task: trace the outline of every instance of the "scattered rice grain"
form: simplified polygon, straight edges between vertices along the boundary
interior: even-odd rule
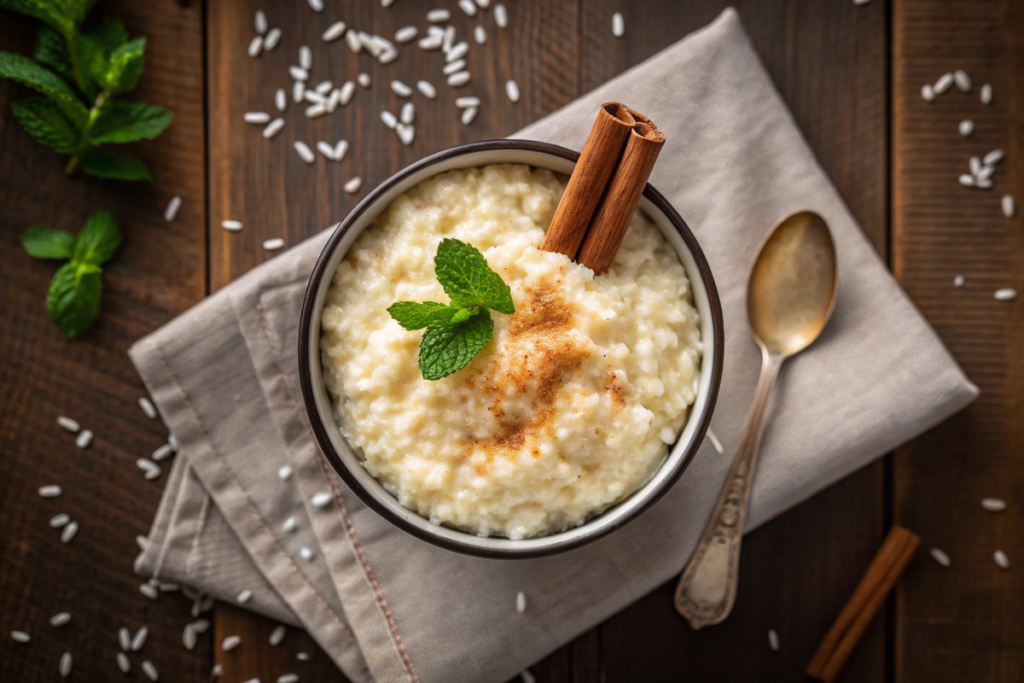
[[[474,39],[476,43],[481,45],[486,43],[486,29],[482,26],[478,26],[474,28]]]
[[[30,635],[26,632],[17,630],[11,632],[11,638],[16,642],[24,644],[29,643],[31,639]]]
[[[355,84],[351,81],[347,81],[339,90],[339,102],[342,106],[346,106],[351,100],[355,91]]]
[[[937,80],[933,87],[936,94],[942,94],[946,92],[953,83],[953,73],[945,73]]]
[[[148,627],[143,626],[135,634],[131,641],[131,650],[137,652],[144,646],[148,636]]]
[[[397,126],[397,119],[395,115],[388,111],[382,111],[380,115],[381,120],[388,128],[393,129]]]
[[[316,145],[317,148],[324,157],[329,160],[335,160],[333,146],[328,143],[324,141],[318,141]]]
[[[60,513],[51,518],[49,525],[53,528],[61,528],[65,526],[70,520],[70,516],[64,513]]]
[[[985,179],[977,178],[975,184],[975,186],[981,189],[991,189],[993,186],[993,181],[990,179]]]
[[[437,9],[434,9],[427,12],[426,17],[429,22],[436,23],[442,23],[448,21],[451,16],[449,10],[441,8]]]
[[[1006,504],[1005,500],[997,498],[983,498],[980,505],[986,510],[992,512],[1000,512],[1006,510]]]
[[[268,29],[268,21],[265,13],[261,10],[257,10],[254,19],[254,25],[257,32],[262,35],[266,34]]]
[[[417,83],[417,88],[421,94],[429,99],[434,99],[437,93],[435,87],[430,83],[424,80],[419,80]]]
[[[62,488],[58,485],[47,485],[39,488],[38,492],[41,497],[48,498],[54,498],[60,496],[62,492]]]
[[[269,640],[270,645],[277,646],[284,640],[286,633],[286,627],[280,624],[274,628],[270,635]]]
[[[475,17],[477,13],[477,6],[473,0],[459,0],[458,4],[460,8],[467,15],[471,17]]]
[[[965,282],[965,277],[961,274],[957,274],[954,278],[953,282],[955,287],[963,287]]]
[[[242,222],[235,220],[223,220],[221,224],[223,229],[233,232],[241,231],[244,227]],[[157,457],[157,451],[159,451],[165,446],[162,446],[154,452],[152,459],[156,460],[163,459]],[[169,449],[173,451],[173,448],[169,443],[164,445]],[[166,455],[162,456],[166,458]]]
[[[349,193],[356,193],[359,189],[361,185],[361,178],[357,176],[351,179],[344,184],[343,187],[344,190]]]
[[[287,673],[289,674],[284,674],[278,677],[277,683],[297,683],[299,680],[299,675],[292,673]]]
[[[482,9],[487,9],[490,5],[490,0],[476,0],[476,4]]]
[[[322,39],[327,42],[331,42],[343,36],[346,30],[346,23],[343,21],[338,21],[331,25],[322,35]]]
[[[298,525],[296,519],[293,517],[288,517],[282,525],[282,529],[286,532],[291,532],[295,530]]]
[[[141,584],[139,589],[142,594],[146,597],[152,600],[157,599],[159,593],[157,588],[149,583]]]
[[[309,76],[308,71],[300,66],[293,66],[295,65],[289,67],[289,75],[293,80],[298,81],[306,82]]]
[[[371,78],[368,74],[364,73],[359,73],[357,77],[357,81],[359,85],[365,88],[369,88],[371,84]]]
[[[459,87],[466,84],[470,81],[470,72],[466,71],[460,71],[448,77],[447,80],[448,85],[454,87]]]
[[[305,87],[303,81],[295,81],[293,85],[293,102],[298,103],[303,101],[305,93]]]
[[[412,89],[406,84],[398,80],[391,80],[391,88],[395,94],[401,97],[409,97],[412,93]]]
[[[269,124],[263,131],[262,136],[267,139],[271,138],[283,129],[286,121],[282,118],[277,118]],[[301,87],[301,83],[297,84]]]
[[[322,0],[307,0],[310,8],[317,12],[321,12],[324,6]]]
[[[398,123],[396,127],[396,131],[401,142],[407,146],[413,142],[415,137],[415,129],[413,125],[402,123]]]
[[[398,30],[394,35],[395,41],[399,43],[406,43],[414,39],[418,33],[418,29],[414,26],[407,26]]]
[[[769,629],[767,634],[768,642],[769,646],[772,651],[779,651],[780,647],[780,643],[778,633],[773,629]]]
[[[272,28],[268,33],[264,42],[264,48],[267,52],[273,50],[278,44],[282,34],[280,28]]]
[[[455,27],[450,25],[445,27],[444,32],[442,35],[442,43],[441,48],[444,53],[448,53],[452,48],[454,44],[456,33]]]
[[[967,174],[961,174],[958,179],[961,184],[967,187],[973,187],[975,184],[975,180],[973,175]]]
[[[415,116],[415,108],[413,102],[406,102],[403,106],[400,113],[400,121],[403,123],[409,124],[413,123]]]
[[[57,419],[57,424],[62,428],[70,432],[75,433],[79,432],[80,428],[80,424],[74,419],[63,416],[59,416]]]
[[[1005,194],[1001,199],[1001,208],[1005,217],[1013,217],[1015,210],[1015,205],[1014,198],[1009,194]]]
[[[305,652],[300,652],[296,654],[296,659],[300,661],[308,661],[310,658],[309,654]]]
[[[241,591],[237,597],[237,601],[244,604],[250,600],[252,596],[252,591],[248,589],[244,589],[246,590]]]
[[[461,123],[466,126],[470,125],[475,118],[478,112],[478,108],[475,106],[471,106],[465,108],[462,113],[461,118]]]
[[[153,664],[148,660],[144,660],[141,665],[142,670],[151,681],[156,681],[160,678],[157,670]]]
[[[315,156],[309,147],[303,141],[294,141],[293,146],[300,158],[308,164],[312,164],[315,160]]]
[[[118,666],[122,673],[129,673],[131,669],[130,661],[126,654],[122,652],[118,652],[116,658]]]
[[[431,34],[420,39],[418,42],[419,47],[424,50],[435,50],[441,47],[443,40],[443,35]]]
[[[990,84],[987,83],[982,86],[980,93],[980,99],[982,103],[987,105],[991,103],[992,99],[992,88]]]
[[[72,655],[68,652],[64,652],[59,663],[59,673],[62,678],[67,678],[71,673],[73,665],[73,660]]]
[[[957,69],[953,75],[954,81],[959,89],[963,92],[967,92],[970,91],[972,85],[971,80],[967,73],[961,69]]]
[[[621,13],[617,12],[613,14],[612,21],[612,32],[613,36],[619,38],[623,37],[625,29],[624,23],[624,19]]]
[[[188,624],[184,628],[182,636],[182,641],[185,648],[190,651],[193,650],[197,642],[197,635],[192,625]]]
[[[194,631],[198,634],[203,634],[208,630],[210,626],[210,622],[205,619],[198,619],[190,624]]]
[[[938,548],[931,548],[929,552],[931,556],[940,566],[948,568],[951,564],[951,561],[948,555],[942,550]]]
[[[51,625],[55,627],[59,627],[65,625],[71,621],[71,617],[70,613],[66,612],[60,612],[51,617],[50,621]]]
[[[1009,560],[1006,554],[1001,550],[996,550],[993,555],[993,559],[997,565],[1004,570],[1009,568]]]
[[[284,247],[285,246],[285,242],[283,238],[272,238],[264,241],[262,244],[263,248],[268,251],[275,251]],[[309,154],[312,154],[311,150]]]
[[[181,207],[182,199],[178,196],[174,196],[169,202],[164,213],[165,222],[172,222],[177,215]]]
[[[974,130],[974,124],[972,120],[967,119],[960,122],[958,129],[961,135],[966,137],[971,135]]]
[[[228,652],[236,648],[241,642],[240,637],[236,635],[232,635],[225,638],[222,643],[222,651]]]
[[[507,27],[508,23],[508,16],[507,11],[504,5],[500,3],[495,5],[494,12],[494,18],[498,27],[503,29]]]
[[[536,678],[528,668],[520,672],[520,677],[523,683],[536,683]]]
[[[330,504],[332,497],[329,492],[322,492],[314,495],[311,500],[311,504],[316,508],[321,509]]]
[[[1010,301],[1016,298],[1017,294],[1015,289],[1009,288],[1003,288],[998,290],[994,294],[994,299],[1001,301]]]
[[[129,631],[126,627],[119,628],[118,636],[119,644],[122,650],[126,652],[131,649],[131,636]]]
[[[461,108],[474,107],[478,107],[480,104],[480,99],[477,97],[458,97],[455,102],[456,107]]]
[[[293,472],[293,468],[287,464],[280,467],[278,471],[278,475],[280,479],[284,481],[289,479]]]
[[[460,59],[454,62],[449,63],[444,67],[442,71],[445,76],[447,76],[465,69],[466,64],[465,60]]]
[[[517,84],[514,80],[508,80],[506,83],[506,92],[509,99],[511,101],[514,103],[518,102],[520,98],[520,93],[519,88]]]
[[[350,50],[354,53],[359,53],[362,48],[362,44],[356,31],[350,28],[345,35],[346,42]]]
[[[450,63],[463,58],[468,53],[469,45],[467,41],[460,41],[459,43],[452,46],[450,50],[447,51],[445,56],[446,62]]]
[[[312,551],[306,547],[302,547],[300,550],[300,557],[303,559],[308,561],[312,559],[313,555]]]
[[[1004,152],[1000,149],[996,149],[991,151],[984,156],[982,160],[985,165],[994,165],[998,163],[1002,160],[1004,156]]]
[[[262,51],[264,43],[264,37],[257,34],[251,41],[247,49],[248,55],[252,58],[257,58]]]
[[[153,461],[147,458],[139,458],[136,462],[138,468],[144,472],[144,476],[148,480],[154,479],[159,476],[161,470],[160,466],[156,465]]]
[[[517,612],[521,613],[525,612],[527,605],[527,600],[523,591],[518,591],[516,598],[516,606]]]
[[[349,146],[347,140],[341,139],[335,146],[333,151],[334,153],[335,160],[340,161],[343,159],[347,152]]]
[[[246,123],[255,124],[263,124],[268,123],[271,119],[270,114],[263,112],[249,112],[243,115]]]
[[[154,404],[146,397],[140,397],[138,400],[138,404],[146,416],[151,419],[155,419],[158,414]]]
[[[930,102],[934,100],[935,94],[932,84],[926,84],[922,87],[921,92],[922,98],[926,101]]]
[[[64,543],[68,543],[74,538],[77,533],[79,526],[76,521],[71,521],[63,528],[60,539]]]

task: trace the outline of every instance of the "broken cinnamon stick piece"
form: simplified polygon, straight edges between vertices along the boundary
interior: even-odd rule
[[[647,122],[636,122],[627,140],[625,149],[591,222],[577,257],[577,262],[590,268],[597,274],[603,274],[608,270],[620,245],[666,139],[653,123]]]
[[[616,102],[602,104],[596,120],[546,234],[542,250],[561,253],[575,260],[593,215],[624,150],[635,121],[628,107]]]
[[[806,668],[806,673],[811,677],[826,683],[831,683],[837,676],[875,615],[881,607],[919,545],[920,540],[917,535],[902,527],[894,525],[850,598],[836,619]]]

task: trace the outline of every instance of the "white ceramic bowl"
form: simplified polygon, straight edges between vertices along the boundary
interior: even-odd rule
[[[536,557],[575,548],[618,529],[651,505],[673,485],[694,456],[706,432],[716,400],[722,372],[723,319],[716,287],[703,253],[684,221],[662,195],[648,184],[639,205],[675,249],[690,278],[695,305],[700,315],[703,352],[698,391],[687,423],[662,465],[649,481],[623,501],[577,527],[543,537],[515,540],[499,537],[483,537],[435,524],[401,505],[365,468],[342,434],[334,418],[332,403],[323,379],[319,342],[323,303],[336,268],[358,236],[401,194],[426,179],[447,171],[498,163],[519,163],[570,175],[579,154],[554,145],[525,140],[498,140],[463,144],[437,153],[407,167],[371,191],[339,225],[323,250],[310,278],[300,319],[299,354],[301,387],[312,429],[327,459],[349,487],[370,507],[405,531],[437,545],[460,552],[499,558]]]

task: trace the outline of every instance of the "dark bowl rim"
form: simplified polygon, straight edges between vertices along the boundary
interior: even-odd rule
[[[521,549],[481,547],[469,541],[456,540],[435,535],[398,517],[362,485],[341,459],[320,417],[313,385],[310,357],[310,337],[316,297],[332,254],[352,224],[384,194],[396,184],[427,167],[465,154],[490,151],[522,150],[546,153],[573,162],[578,161],[579,153],[554,144],[530,140],[502,139],[465,143],[441,150],[403,168],[368,193],[334,229],[312,271],[301,308],[298,336],[299,353],[298,357],[301,392],[312,431],[323,454],[348,487],[369,507],[394,525],[420,539],[449,550],[476,556],[500,559],[529,558],[556,554],[580,547],[612,533],[638,517],[666,494],[691,463],[705,437],[716,404],[722,377],[724,342],[724,325],[720,299],[714,279],[704,253],[686,223],[667,199],[649,183],[642,194],[666,215],[692,254],[709,299],[714,337],[714,355],[706,404],[686,451],[670,473],[627,514],[610,524],[596,527],[590,532],[546,545]],[[463,532],[470,539],[475,537]]]

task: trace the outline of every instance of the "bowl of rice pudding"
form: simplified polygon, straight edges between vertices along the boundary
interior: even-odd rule
[[[579,154],[554,145],[519,139],[464,144],[432,155],[399,172],[367,195],[335,230],[313,270],[300,316],[299,353],[302,393],[315,437],[331,465],[364,503],[402,529],[439,546],[476,555],[505,558],[547,555],[577,547],[618,529],[654,503],[675,483],[697,451],[710,421],[722,373],[722,314],[715,284],[704,255],[686,224],[663,196],[648,184],[609,272],[599,275],[565,256],[539,248]],[[510,316],[492,311],[493,337],[465,367],[439,380],[425,380],[416,359],[423,332],[406,330],[389,315],[388,307],[400,300],[447,302],[435,273],[434,253],[447,237],[473,245],[508,286],[516,309]]]

